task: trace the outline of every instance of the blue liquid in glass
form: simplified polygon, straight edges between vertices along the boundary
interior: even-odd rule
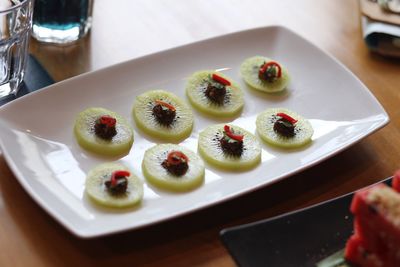
[[[85,24],[89,14],[89,0],[36,0],[34,10],[34,19],[33,17],[34,24],[44,27],[59,30],[67,30],[74,27],[80,27]]]
[[[33,29],[32,34],[37,40],[45,42],[64,44],[77,40],[85,35],[89,30],[91,23],[91,12],[93,0],[36,0],[35,3],[33,18]]]

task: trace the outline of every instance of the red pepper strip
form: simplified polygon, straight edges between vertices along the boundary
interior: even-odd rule
[[[232,133],[231,128],[230,130],[230,126],[226,125],[224,126],[224,130],[227,136],[237,141],[243,141],[244,137],[244,135],[240,135]]]
[[[117,184],[117,180],[120,178],[128,177],[130,176],[130,172],[129,171],[121,170],[117,170],[112,173],[111,180],[111,186],[115,186]]]
[[[261,67],[262,68],[258,71],[263,74],[264,73],[265,73],[268,68],[268,67],[273,66],[277,67],[278,69],[277,78],[280,78],[282,74],[281,66],[276,62],[272,61],[267,63],[266,63]]]
[[[156,100],[155,103],[163,106],[166,107],[172,111],[176,111],[175,107],[172,105],[160,100]]]
[[[224,78],[216,74],[212,74],[212,79],[217,82],[224,85],[229,86],[231,85],[231,82]]]
[[[291,124],[295,124],[298,120],[295,119],[288,115],[284,113],[277,113],[276,115],[291,123]]]
[[[187,156],[183,153],[179,151],[172,151],[168,154],[167,158],[167,162],[172,165],[176,165],[182,162],[183,161],[188,162],[189,160]]]
[[[108,115],[104,115],[100,117],[100,124],[105,125],[109,127],[114,127],[116,124],[116,119]]]

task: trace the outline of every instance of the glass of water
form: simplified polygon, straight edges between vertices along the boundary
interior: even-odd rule
[[[16,94],[20,85],[23,81],[26,63],[28,58],[28,48],[30,32],[32,24],[33,0],[0,0],[0,98],[12,94]]]
[[[68,44],[85,36],[88,32],[91,26],[93,0],[35,0],[35,5],[33,19],[33,30],[32,34],[35,39],[42,42],[60,44]]]

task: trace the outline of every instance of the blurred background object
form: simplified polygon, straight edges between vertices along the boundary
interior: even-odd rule
[[[378,0],[378,4],[382,7],[381,8],[387,11],[396,13],[400,13],[400,1],[398,0]]]
[[[9,95],[16,94],[23,80],[25,72],[25,68],[28,56],[28,48],[30,32],[32,24],[33,0],[5,0],[0,2],[0,97],[4,97]]]
[[[77,40],[85,36],[88,32],[90,30],[92,17],[92,10],[93,0],[36,0],[35,2],[33,22],[33,30],[32,34],[35,39],[42,42],[58,44],[68,44]]]
[[[372,51],[380,54],[386,56],[400,57],[400,0],[360,0],[362,28],[364,39],[368,48]]]

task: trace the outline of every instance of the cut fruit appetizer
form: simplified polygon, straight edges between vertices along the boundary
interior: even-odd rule
[[[244,105],[243,93],[237,84],[230,78],[218,72],[208,70],[204,71],[199,71],[194,73],[189,79],[186,86],[186,94],[191,104],[199,111],[209,115],[223,117],[232,117],[239,114],[242,110]]]
[[[194,120],[193,114],[190,108],[177,96],[169,92],[161,90],[154,90],[142,94],[136,97],[133,109],[133,117],[138,127],[144,132],[151,136],[159,138],[168,141],[179,141],[189,136],[192,132]]]
[[[86,187],[86,192],[91,199],[98,204],[105,206],[118,208],[129,207],[137,204],[143,199],[143,185],[140,179],[133,174],[127,167],[119,163],[104,163],[99,165],[90,171],[87,176],[85,185]]]
[[[83,148],[97,154],[109,156],[120,156],[129,152],[133,143],[133,130],[126,120],[120,115],[112,111],[102,108],[89,108],[79,113],[75,121],[74,129],[74,133],[78,143]]]
[[[373,267],[400,267],[400,174],[398,170],[392,180],[392,188],[385,184],[379,184],[371,186],[356,192],[353,198],[350,209],[354,216],[354,233],[348,240],[344,252],[334,254],[317,265],[321,267],[348,266]],[[341,265],[336,265],[333,263],[341,263]]]
[[[203,183],[205,174],[205,168],[202,159],[195,153],[185,147],[173,144],[160,144],[149,149],[145,152],[142,164],[142,170],[144,175],[149,182],[155,186],[164,189],[172,191],[189,191],[199,186]]]
[[[313,134],[313,129],[309,121],[296,113],[287,109],[281,108],[272,108],[266,110],[258,115],[256,120],[257,132],[264,141],[272,145],[285,148],[297,148],[305,145],[311,142],[311,138]]]
[[[376,185],[357,192],[354,197],[351,206],[351,211],[354,215],[354,234],[347,243],[345,251],[345,258],[349,261],[355,264],[360,264],[360,266],[380,266],[391,267],[400,266],[400,197],[398,185],[400,177],[398,172],[393,179],[393,188],[383,184]]]
[[[217,167],[229,170],[247,170],[252,168],[261,162],[261,148],[259,142],[254,135],[238,126],[220,124],[216,125],[210,126],[204,130],[199,134],[198,149],[199,153],[208,163]]]
[[[281,64],[266,57],[260,56],[255,56],[245,60],[242,64],[240,68],[241,75],[246,83],[251,87],[257,90],[272,93],[283,91],[287,86],[289,84],[290,78],[289,74],[286,68]]]

